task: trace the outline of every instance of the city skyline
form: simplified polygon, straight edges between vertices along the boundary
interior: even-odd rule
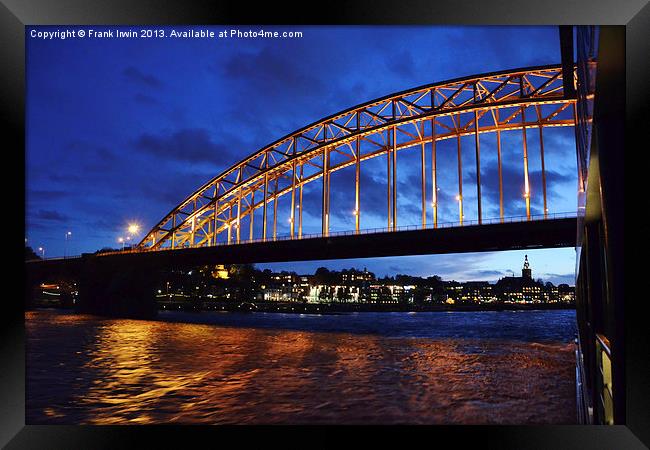
[[[337,271],[321,266],[312,273],[281,270],[260,269],[253,264],[212,265],[196,267],[191,270],[172,270],[166,273],[158,283],[157,294],[158,308],[167,309],[197,308],[207,310],[240,307],[250,301],[253,308],[269,308],[279,310],[277,304],[298,303],[307,308],[307,304],[327,304],[332,308],[335,304],[396,305],[403,307],[421,307],[445,304],[450,305],[524,304],[571,305],[575,299],[575,288],[565,283],[557,285],[534,278],[530,262],[525,254],[520,274],[502,277],[495,283],[479,280],[462,282],[444,279],[438,276],[419,277],[397,272],[392,276],[380,277],[366,268],[352,267]],[[272,306],[265,302],[277,303]]]
[[[531,272],[527,277],[536,281],[540,280],[545,283],[550,282],[555,285],[560,284],[572,284],[561,280],[555,283],[549,279],[537,276],[533,266],[528,258],[529,251],[525,251],[524,259],[519,270],[507,270],[497,279],[489,279],[469,278],[461,280],[459,279],[447,279],[434,273],[426,275],[417,275],[405,272],[403,268],[391,266],[392,272],[381,275],[368,268],[367,262],[372,263],[372,259],[357,259],[335,260],[309,261],[317,268],[313,270],[308,269],[302,261],[299,266],[295,266],[290,269],[286,267],[286,263],[250,264],[255,270],[264,271],[268,270],[274,274],[288,273],[300,276],[310,276],[315,274],[321,269],[325,269],[331,272],[343,273],[350,272],[364,272],[373,275],[377,280],[402,276],[425,279],[432,277],[439,277],[442,281],[461,282],[489,282],[492,284],[506,277],[519,277],[523,276],[523,268]],[[334,261],[344,261],[337,268],[333,268],[331,264]],[[217,265],[217,267],[239,266],[239,264],[227,264],[225,265]]]
[[[325,267],[331,270],[368,267],[368,271],[375,273],[378,277],[391,276],[398,274],[425,277],[437,275],[446,280],[464,281],[488,281],[492,283],[505,276],[518,276],[526,254],[533,270],[533,278],[551,282],[556,285],[563,284],[573,285],[575,281],[573,272],[563,274],[551,271],[558,265],[552,265],[552,258],[564,252],[567,259],[576,253],[574,248],[562,249],[535,249],[441,255],[421,255],[392,257],[286,262],[255,264],[256,268],[263,270],[267,268],[273,271],[292,271],[299,274],[312,273],[319,267]],[[463,271],[462,260],[470,267]]]

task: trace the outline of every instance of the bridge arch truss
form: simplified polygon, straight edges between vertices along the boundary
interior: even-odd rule
[[[501,176],[501,132],[520,129],[523,135],[522,163],[527,220],[531,218],[527,144],[526,133],[539,132],[541,158],[544,216],[547,210],[543,139],[543,130],[548,127],[575,126],[575,99],[564,94],[562,66],[553,65],[512,70],[479,75],[426,85],[373,100],[317,121],[282,138],[250,155],[203,185],[173,209],[149,231],[138,245],[138,250],[155,250],[218,245],[220,236],[226,245],[255,240],[273,240],[277,238],[277,207],[279,198],[290,195],[289,238],[303,238],[303,189],[310,182],[322,183],[321,215],[322,237],[330,234],[330,174],[348,167],[354,166],[354,202],[355,232],[360,233],[363,203],[360,184],[361,162],[382,156],[386,157],[386,227],[390,232],[398,230],[397,195],[398,152],[419,146],[421,155],[421,227],[438,227],[438,210],[436,142],[456,138],[459,156],[461,151],[461,136],[473,136],[475,144],[478,223],[482,220],[480,165],[480,135],[495,132],[499,159],[500,217],[504,218],[503,191]],[[459,223],[463,222],[462,169],[460,156],[458,160],[459,182]],[[261,235],[256,235],[254,221],[259,208],[262,212]],[[429,166],[425,154],[427,143],[431,153]],[[427,177],[432,187],[427,193]],[[575,83],[575,72],[570,79]]]

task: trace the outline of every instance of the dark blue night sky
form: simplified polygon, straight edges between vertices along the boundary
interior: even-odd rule
[[[247,155],[306,124],[364,101],[424,84],[479,73],[560,62],[558,29],[547,27],[263,27],[267,30],[303,31],[303,37],[295,39],[117,39],[77,38],[44,40],[30,37],[31,30],[56,31],[67,27],[27,27],[27,154],[27,245],[46,248],[46,256],[91,252],[104,247],[119,247],[118,238],[126,235],[127,223],[136,222],[142,225],[138,241],[160,218],[204,182]],[[308,272],[323,264],[332,267],[366,266],[380,275],[398,272],[425,275],[438,274],[444,278],[493,280],[520,268],[524,252],[493,253],[270,265],[266,266]],[[576,211],[576,176],[573,128],[558,128],[545,135],[550,212]],[[536,276],[555,282],[573,282],[574,249],[527,251]],[[484,217],[499,215],[494,198],[495,165],[488,163],[493,145],[488,139],[480,145],[486,160],[484,179]],[[368,175],[362,181],[362,199],[385,198],[385,182]],[[399,189],[404,213],[412,209],[416,224],[420,198],[405,188]],[[521,194],[515,189],[506,196],[506,215],[523,214]],[[362,228],[385,226],[385,206],[365,216]],[[541,212],[535,172],[535,161],[531,162],[533,212]],[[333,231],[355,228],[350,214],[333,219]],[[513,159],[504,166],[504,178],[520,176],[521,164]],[[404,187],[410,174],[407,163],[399,171],[399,184]],[[440,167],[440,186],[457,175]],[[440,212],[451,220],[457,204],[449,201],[449,209]],[[467,192],[468,215],[472,215],[472,193]],[[442,193],[440,201],[454,196],[456,192]],[[536,146],[535,136],[529,138],[529,146]],[[71,230],[72,238],[66,243],[65,233]],[[212,26],[216,33],[225,27]],[[173,27],[184,32],[188,27]]]

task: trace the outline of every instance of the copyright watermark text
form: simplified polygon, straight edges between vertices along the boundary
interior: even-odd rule
[[[33,39],[48,40],[83,39],[225,39],[288,39],[301,38],[305,35],[302,31],[288,30],[277,30],[226,28],[221,29],[207,28],[109,28],[95,29],[88,27],[72,27],[67,29],[47,30],[29,29],[28,36]]]

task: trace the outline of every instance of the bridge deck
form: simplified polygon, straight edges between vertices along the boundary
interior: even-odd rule
[[[257,242],[245,244],[174,250],[128,255],[134,258],[161,258],[166,261],[164,265],[193,265],[212,263],[254,263],[375,257],[494,251],[535,248],[564,247],[576,246],[576,218],[565,218],[540,221],[504,223],[447,228],[324,237],[298,240],[289,240],[270,242]]]
[[[562,218],[523,222],[496,223],[445,228],[324,237],[249,243],[196,248],[100,255],[85,255],[81,258],[62,260],[50,260],[27,263],[32,269],[56,272],[60,270],[73,273],[80,268],[86,258],[95,258],[111,265],[150,265],[154,267],[188,267],[206,264],[256,263],[415,255],[495,251],[522,249],[564,247],[576,246],[576,218]]]

